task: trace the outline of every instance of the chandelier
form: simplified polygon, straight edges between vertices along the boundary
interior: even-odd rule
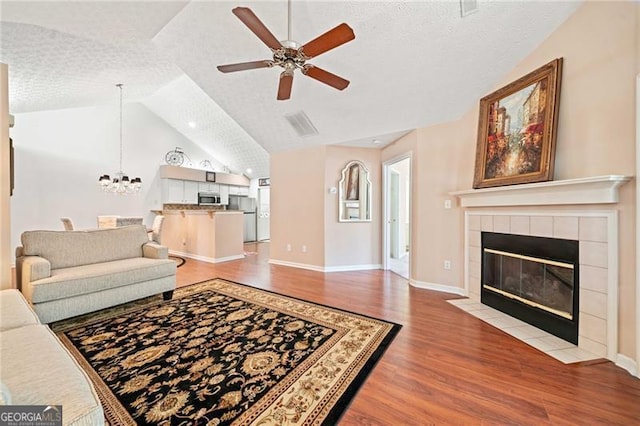
[[[137,177],[131,179],[122,170],[123,147],[122,126],[122,113],[123,109],[122,104],[122,88],[123,84],[115,84],[120,90],[120,152],[119,163],[120,167],[118,172],[112,178],[107,174],[101,175],[98,182],[103,191],[105,192],[121,194],[127,194],[136,193],[140,191],[142,184],[141,178]]]

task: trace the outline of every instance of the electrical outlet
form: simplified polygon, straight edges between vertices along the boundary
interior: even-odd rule
[[[287,244],[286,247],[287,252],[291,252],[292,250],[291,244]]]
[[[445,260],[443,266],[445,270],[451,270],[451,261],[449,260]]]
[[[302,245],[301,249],[302,253],[306,253],[307,251],[307,247],[306,245]]]

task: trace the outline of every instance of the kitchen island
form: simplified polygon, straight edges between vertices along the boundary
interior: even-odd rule
[[[156,214],[161,214],[165,217],[162,232],[162,245],[167,246],[171,254],[208,262],[215,263],[244,258],[243,239],[244,217],[241,211],[228,211],[217,209],[172,209],[152,211]]]

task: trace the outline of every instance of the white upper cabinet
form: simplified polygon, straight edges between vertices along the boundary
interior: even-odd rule
[[[221,204],[226,205],[230,204],[229,203],[229,188],[231,188],[227,185],[220,185],[220,200]]]
[[[163,204],[198,204],[198,190],[199,192],[198,182],[192,181],[187,181],[175,179],[162,179],[162,196]]]
[[[199,182],[198,185],[198,192],[218,193],[220,192],[220,188],[222,185],[215,183],[203,182]]]

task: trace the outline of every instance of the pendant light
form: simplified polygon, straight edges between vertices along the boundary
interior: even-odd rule
[[[107,173],[99,177],[99,184],[104,192],[120,194],[127,194],[136,193],[140,191],[142,184],[140,177],[136,177],[130,180],[127,174],[123,172],[122,162],[123,158],[123,142],[122,119],[123,115],[122,96],[122,88],[123,84],[115,84],[120,90],[120,143],[119,172],[116,173],[112,179]]]

